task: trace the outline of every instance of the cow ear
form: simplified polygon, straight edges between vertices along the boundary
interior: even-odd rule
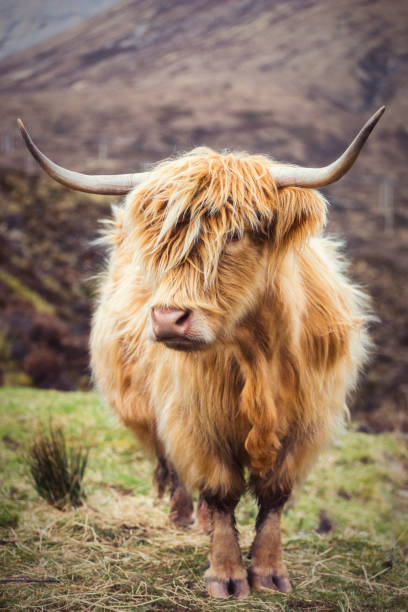
[[[277,214],[275,236],[276,241],[284,246],[288,246],[292,240],[295,243],[301,242],[310,236],[320,232],[325,223],[326,213],[326,201],[319,193],[313,190],[294,187],[290,187],[279,190],[279,204]]]

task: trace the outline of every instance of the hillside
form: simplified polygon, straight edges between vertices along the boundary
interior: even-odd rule
[[[53,0],[2,0],[0,7],[0,58],[6,57],[27,48],[60,32],[101,11],[110,5],[115,4],[115,0],[72,0],[68,3],[57,3]]]
[[[353,170],[339,183],[325,190],[332,202],[328,229],[347,241],[347,252],[353,260],[352,277],[368,287],[381,322],[373,330],[378,349],[358,394],[355,410],[364,411],[366,426],[372,429],[408,428],[406,307],[408,290],[405,280],[408,257],[408,183],[406,177],[408,87],[407,3],[397,0],[388,2],[340,0],[334,3],[295,0],[220,2],[209,0],[163,2],[159,0],[128,0],[60,34],[0,62],[0,165],[3,169],[0,210],[2,243],[0,264],[3,319],[3,374],[10,383],[23,370],[22,380],[44,386],[51,385],[35,357],[27,356],[42,347],[51,352],[43,363],[58,363],[57,387],[86,386],[86,352],[90,302],[86,278],[99,270],[102,254],[86,246],[97,232],[96,219],[109,211],[109,197],[95,207],[87,198],[57,187],[48,180],[9,172],[10,168],[38,173],[15,131],[15,118],[21,115],[41,148],[58,162],[75,169],[98,172],[133,171],[148,163],[199,144],[268,153],[278,159],[310,165],[323,164],[337,155],[374,110],[383,103],[388,109]],[[32,328],[39,315],[59,328],[57,346],[53,346],[55,334],[37,337]],[[80,348],[75,361],[66,345],[72,343]],[[52,306],[47,313],[37,295]]]
[[[153,161],[197,144],[265,152],[284,160],[316,164],[336,154],[372,111],[382,104],[388,105],[387,118],[378,127],[375,146],[372,142],[352,176],[376,166],[395,179],[404,173],[403,146],[407,144],[408,134],[404,119],[407,115],[407,4],[401,0],[382,1],[342,0],[338,2],[283,0],[271,2],[198,0],[193,3],[182,0],[164,4],[161,0],[128,0],[78,26],[0,63],[2,112],[0,130],[14,129],[16,116],[22,116],[50,153],[57,153],[62,164],[101,169],[130,167],[133,171],[141,163]],[[108,143],[108,159],[96,160],[98,134],[102,132]],[[24,153],[20,146],[7,161],[7,166],[22,161]]]
[[[89,387],[88,350],[88,335],[95,274],[101,269],[104,255],[100,248],[90,244],[90,240],[97,237],[99,219],[108,215],[110,206],[105,199],[70,193],[60,186],[51,184],[43,177],[30,178],[14,172],[0,177],[0,384],[20,384],[69,390]],[[82,221],[79,228],[77,221],[79,217]]]

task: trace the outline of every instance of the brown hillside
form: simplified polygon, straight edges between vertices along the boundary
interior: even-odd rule
[[[16,115],[22,115],[48,151],[57,153],[62,163],[104,168],[134,169],[140,163],[151,161],[204,142],[211,146],[267,152],[278,158],[310,163],[319,163],[336,154],[371,112],[383,103],[388,106],[387,116],[378,127],[375,144],[371,142],[353,175],[376,165],[381,172],[400,177],[405,168],[399,153],[408,136],[405,120],[408,111],[407,86],[407,4],[401,0],[382,1],[342,0],[335,2],[297,0],[220,2],[206,0],[163,2],[159,0],[129,0],[74,28],[0,63],[0,92],[3,110],[0,129],[14,128]],[[109,161],[95,160],[97,148],[92,141],[102,132],[108,141]],[[21,148],[6,163],[24,160]]]

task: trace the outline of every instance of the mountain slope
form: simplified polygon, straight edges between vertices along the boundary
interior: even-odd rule
[[[60,32],[101,11],[107,7],[115,3],[115,0],[72,0],[68,3],[57,3],[53,0],[2,0],[0,7],[0,58],[6,57],[24,49]]]
[[[387,118],[379,125],[375,150],[370,145],[361,163],[367,169],[375,163],[385,169],[390,159],[394,162],[387,170],[398,176],[403,169],[397,152],[408,137],[404,121],[408,108],[406,92],[407,60],[406,26],[408,11],[406,3],[396,0],[387,3],[343,0],[335,3],[290,0],[270,2],[197,0],[193,3],[181,0],[166,4],[158,0],[130,0],[36,47],[2,62],[0,91],[5,111],[0,123],[1,128],[14,126],[16,114],[22,115],[51,152],[63,149],[63,163],[79,162],[90,167],[117,168],[153,160],[197,144],[267,152],[275,157],[300,162],[319,163],[336,154],[374,109],[384,103],[388,105]],[[91,142],[103,131],[111,149],[110,161],[95,162],[96,145]],[[12,162],[22,159],[20,150]]]

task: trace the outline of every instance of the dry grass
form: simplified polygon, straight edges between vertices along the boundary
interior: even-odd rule
[[[404,439],[389,435],[374,436],[350,433],[322,459],[295,503],[288,510],[284,519],[285,556],[295,588],[291,595],[253,593],[243,602],[209,600],[202,577],[207,561],[208,538],[191,531],[176,530],[168,524],[168,505],[156,500],[150,486],[151,468],[128,433],[114,422],[93,394],[77,393],[72,394],[3,389],[0,394],[0,436],[4,442],[0,457],[2,463],[0,559],[2,595],[0,601],[6,610],[190,610],[208,612],[215,610],[269,611],[402,610],[407,608],[407,573],[404,555],[407,551],[408,539],[403,513],[406,508],[406,471],[407,451]],[[27,467],[22,458],[24,449],[29,446],[34,421],[48,417],[52,411],[55,423],[66,428],[68,435],[93,446],[85,482],[89,497],[82,507],[63,512],[49,506],[38,497],[31,484]],[[246,497],[238,508],[238,523],[243,551],[247,552],[252,538],[255,509],[253,501]],[[322,509],[332,521],[333,529],[324,535],[316,532]]]

